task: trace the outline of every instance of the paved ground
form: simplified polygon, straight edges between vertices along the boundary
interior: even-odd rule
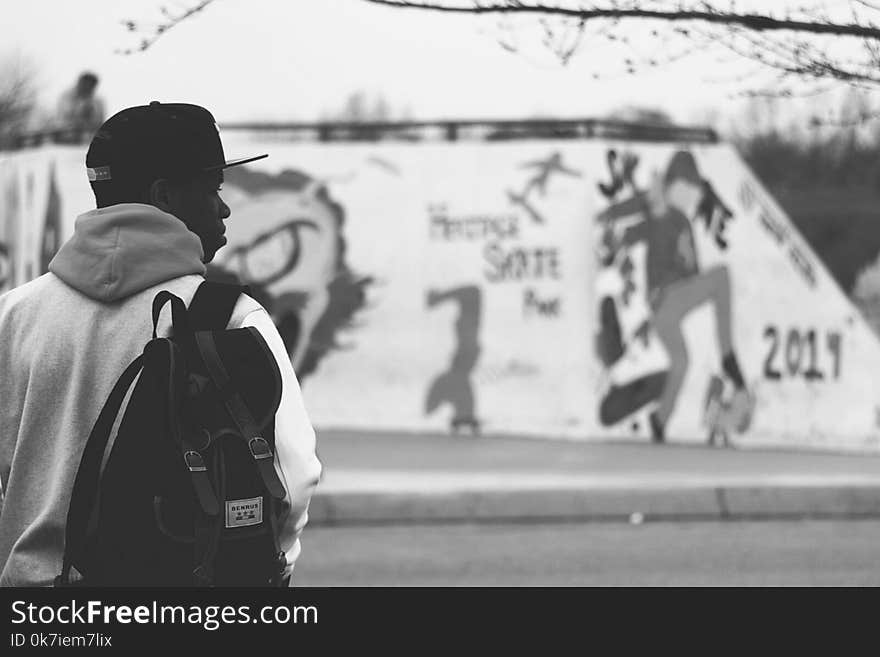
[[[581,442],[505,436],[489,437],[452,436],[445,434],[380,433],[325,430],[319,432],[319,452],[322,459],[330,468],[340,470],[357,469],[414,470],[421,472],[506,472],[526,470],[531,472],[568,473],[651,474],[655,473],[740,475],[758,472],[766,474],[823,473],[850,475],[858,473],[880,480],[880,456],[765,449],[731,449],[669,444],[660,446],[639,442]]]
[[[465,521],[627,519],[635,513],[650,519],[696,519],[838,517],[880,517],[880,456],[773,450],[724,449],[695,446],[555,441],[526,438],[320,431],[318,450],[326,471],[312,506],[312,525]]]
[[[880,520],[829,521],[657,523],[631,525],[623,523],[509,524],[470,524],[373,527],[307,528],[294,580],[299,586],[880,586]]]

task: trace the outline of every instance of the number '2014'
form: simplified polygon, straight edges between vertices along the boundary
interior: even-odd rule
[[[821,347],[818,333],[814,328],[801,333],[798,329],[790,329],[785,334],[774,326],[768,326],[764,332],[764,336],[769,342],[769,349],[764,364],[764,375],[766,379],[777,380],[782,379],[785,374],[791,377],[803,376],[807,380],[813,381],[839,378],[841,370],[842,337],[839,332],[830,331],[825,334],[824,347],[831,361],[831,369],[828,373],[821,368],[821,361],[827,362],[826,358],[820,356]]]

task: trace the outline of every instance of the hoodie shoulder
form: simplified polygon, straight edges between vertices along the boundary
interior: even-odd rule
[[[53,286],[65,287],[58,277],[51,273],[47,273],[16,287],[0,295],[0,321],[4,321],[12,313],[18,309],[29,304],[31,300],[36,299],[42,296],[44,290]]]
[[[246,318],[251,314],[255,312],[263,312],[268,314],[261,304],[247,294],[241,294],[237,301],[229,322],[228,328],[241,328],[244,324]]]

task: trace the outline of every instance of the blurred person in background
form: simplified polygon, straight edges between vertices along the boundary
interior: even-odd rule
[[[93,135],[106,119],[104,101],[96,92],[99,80],[95,74],[87,71],[82,73],[74,86],[63,93],[58,101],[57,112],[57,120],[58,128],[67,131],[73,131],[77,133],[86,133],[89,138]]]

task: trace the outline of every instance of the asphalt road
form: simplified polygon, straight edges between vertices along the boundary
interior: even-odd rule
[[[638,525],[610,523],[499,525],[422,525],[375,527],[307,528],[303,536],[303,551],[296,569],[295,584],[299,586],[880,586],[880,520],[831,521],[645,523]]]

